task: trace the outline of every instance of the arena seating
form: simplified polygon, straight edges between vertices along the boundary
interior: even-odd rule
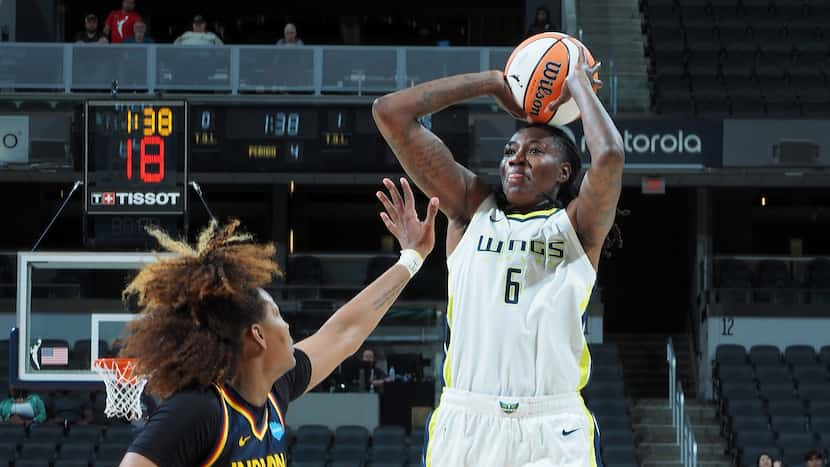
[[[737,260],[724,260],[719,263],[717,270],[715,302],[733,304],[762,303],[787,304],[830,304],[830,259],[813,259],[807,266],[803,283],[796,280],[785,262],[777,260],[765,260],[758,263],[754,272],[748,262]]]
[[[61,425],[41,424],[26,428],[20,425],[0,425],[0,462],[6,462],[8,466],[21,467],[105,467],[118,465],[126,450],[133,435],[131,426],[118,424],[106,426],[94,425],[77,425],[66,427]]]
[[[830,17],[830,4],[822,1],[760,0],[641,0],[647,44],[646,53],[651,62],[652,106],[659,113],[722,117],[763,115],[787,117],[830,116],[830,30],[825,19]]]
[[[714,392],[718,400],[723,431],[740,466],[752,466],[759,452],[768,452],[783,459],[789,465],[797,465],[803,461],[804,453],[811,449],[818,449],[827,453],[830,449],[830,355],[830,346],[824,346],[818,354],[812,347],[799,345],[787,347],[783,354],[774,346],[761,345],[750,348],[748,353],[741,345],[722,345],[717,348],[713,379]]]
[[[133,437],[132,426],[117,424],[108,425],[105,418],[96,416],[96,425],[71,424],[67,427],[55,424],[34,425],[27,429],[17,425],[0,425],[0,465],[5,459],[12,466],[93,467],[117,465]],[[297,467],[397,467],[420,465],[424,434],[423,429],[415,429],[409,434],[401,426],[380,426],[372,432],[361,426],[341,426],[332,432],[327,426],[307,425],[288,432],[291,465]],[[638,465],[631,419],[626,400],[622,368],[617,345],[607,344],[590,345],[593,365],[590,382],[583,392],[587,405],[594,413],[601,428],[601,450],[605,464],[610,467],[633,467]],[[96,413],[102,411],[103,393],[57,393],[44,395],[50,418],[59,417],[70,419],[77,416],[85,404],[92,404]],[[800,362],[809,357],[798,351],[789,353],[787,359]],[[88,342],[75,343],[73,351],[88,352]]]

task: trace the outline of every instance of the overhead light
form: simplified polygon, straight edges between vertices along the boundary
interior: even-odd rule
[[[764,207],[766,206],[766,198],[767,197],[763,196],[761,198],[761,206]]]
[[[294,251],[294,230],[290,228],[289,235],[289,255],[293,255]]]
[[[294,190],[294,182],[292,179],[289,183],[289,191],[293,196]]]

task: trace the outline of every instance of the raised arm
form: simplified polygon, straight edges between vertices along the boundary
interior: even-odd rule
[[[624,160],[624,148],[621,136],[614,123],[602,105],[592,87],[592,77],[599,65],[589,68],[585,61],[584,50],[580,47],[579,61],[566,79],[568,94],[572,96],[580,110],[586,143],[591,156],[591,164],[581,185],[579,193],[575,200],[567,207],[567,211],[585,250],[595,268],[597,267],[605,239],[614,222],[617,205],[621,191]]]
[[[508,87],[500,70],[458,75],[428,82],[381,97],[374,102],[372,110],[375,121],[381,133],[394,152],[406,172],[421,190],[429,196],[438,196],[441,200],[441,209],[451,221],[466,225],[474,211],[489,193],[487,185],[472,172],[456,162],[447,146],[433,133],[419,124],[418,118],[472,98],[493,94],[502,106],[513,112],[521,112],[511,98],[507,99],[500,96],[510,96]]]
[[[304,351],[311,361],[312,373],[307,391],[315,387],[347,358],[355,353],[375,328],[411,278],[406,267],[396,263],[389,269],[333,314],[316,333],[297,343],[296,347]],[[434,245],[434,223],[439,205],[437,198],[430,199],[425,221],[420,221],[415,210],[413,193],[405,179],[401,179],[404,196],[402,198],[394,184],[386,178],[384,182],[390,193],[391,201],[381,192],[376,193],[387,211],[380,215],[385,225],[398,240],[403,249],[415,249],[423,260],[431,252]]]

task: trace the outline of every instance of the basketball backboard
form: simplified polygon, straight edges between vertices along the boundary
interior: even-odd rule
[[[92,362],[97,358],[117,355],[126,324],[137,316],[121,298],[121,291],[142,266],[164,256],[146,253],[66,252],[20,252],[18,257],[16,330],[12,334],[13,355],[10,370],[10,384],[25,388],[100,388],[101,379],[92,369]]]

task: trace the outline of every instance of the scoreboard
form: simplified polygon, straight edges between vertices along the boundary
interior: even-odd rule
[[[193,172],[272,172],[331,173],[400,171],[400,167],[394,155],[380,134],[374,122],[369,105],[192,105],[191,110],[191,163]],[[460,107],[446,110],[426,118],[420,123],[438,133],[453,151],[456,159],[463,163],[467,160],[469,133],[468,110]]]
[[[85,137],[84,146],[85,210],[87,214],[140,214],[169,215],[184,214],[187,202],[185,189],[188,177],[188,129],[187,106],[185,101],[110,101],[87,101],[85,105]]]

